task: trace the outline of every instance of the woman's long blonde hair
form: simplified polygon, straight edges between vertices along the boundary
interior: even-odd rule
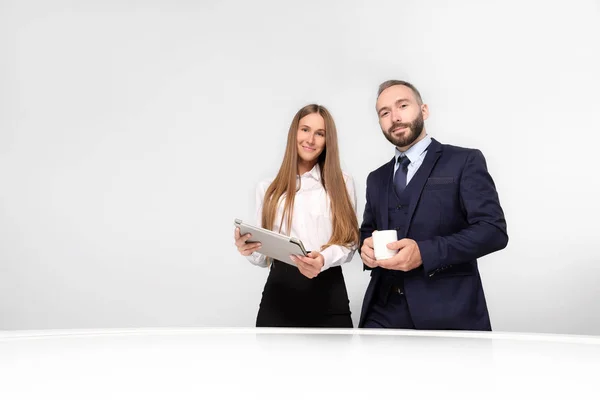
[[[300,120],[307,115],[317,113],[323,117],[325,124],[325,147],[318,160],[321,172],[321,181],[331,202],[332,224],[332,235],[328,242],[322,246],[321,251],[332,245],[352,246],[359,242],[359,233],[357,217],[348,193],[340,164],[336,126],[330,113],[325,107],[315,104],[309,104],[298,111],[292,121],[289,129],[285,154],[281,166],[277,175],[266,191],[263,202],[262,219],[262,227],[272,231],[280,200],[285,195],[284,209],[279,226],[283,228],[283,222],[285,218],[288,229],[287,235],[291,231],[292,217],[295,195],[298,188],[298,166],[297,133]]]

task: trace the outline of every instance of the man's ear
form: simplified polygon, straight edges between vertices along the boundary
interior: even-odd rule
[[[427,104],[423,104],[421,105],[421,109],[423,116],[423,120],[427,120],[429,116],[429,108]]]

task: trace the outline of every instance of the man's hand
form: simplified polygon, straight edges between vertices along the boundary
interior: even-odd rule
[[[364,264],[369,267],[373,268],[377,267],[378,263],[375,258],[374,252],[373,237],[368,237],[370,238],[365,239],[361,248],[361,253],[360,251],[361,258]]]
[[[321,271],[321,269],[324,265],[324,258],[321,253],[315,251],[311,251],[307,257],[301,256],[296,256],[292,255],[290,257],[296,264],[300,272],[305,276],[310,279],[315,278]]]
[[[422,265],[422,260],[419,248],[417,244],[414,240],[405,238],[387,245],[388,248],[394,250],[399,250],[397,254],[391,258],[377,261],[377,264],[381,267],[386,269],[403,271],[407,272],[416,268]]]
[[[251,243],[247,244],[246,241],[251,238],[251,234],[247,234],[243,236],[240,236],[240,229],[236,227],[235,229],[234,236],[235,244],[240,254],[244,256],[249,256],[255,251],[261,248],[261,242]]]

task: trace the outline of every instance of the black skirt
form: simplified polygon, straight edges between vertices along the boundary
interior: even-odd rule
[[[324,271],[314,278],[310,279],[301,274],[297,267],[275,260],[272,266],[263,292],[256,323],[256,327],[294,327],[353,328],[348,295],[341,267],[335,266]]]

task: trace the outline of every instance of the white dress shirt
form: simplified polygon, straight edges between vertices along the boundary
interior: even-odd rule
[[[407,172],[407,180],[406,184],[408,184],[419,168],[424,160],[425,156],[426,156],[428,147],[432,141],[431,137],[427,133],[424,138],[415,144],[411,147],[404,153],[399,151],[397,147],[395,149],[396,161],[394,170],[395,174],[399,168],[398,157],[405,155],[410,161]]]
[[[318,163],[312,169],[300,176],[300,189],[296,192],[293,211],[292,228],[289,235],[296,237],[302,241],[307,251],[318,251],[323,255],[324,261],[323,271],[333,266],[337,266],[351,261],[358,245],[348,247],[337,245],[332,245],[320,252],[321,246],[328,242],[332,234],[332,223],[330,199],[326,193],[321,181],[321,171]],[[273,178],[259,182],[256,192],[256,207],[255,224],[261,227],[261,220],[263,201],[265,193]],[[353,178],[349,174],[343,173],[344,178],[352,206],[355,213],[357,200]],[[246,257],[252,264],[262,267],[268,267],[265,256],[255,252]],[[280,223],[284,205],[285,194],[280,201],[272,231],[279,232]],[[281,233],[287,234],[287,228],[286,217]]]

